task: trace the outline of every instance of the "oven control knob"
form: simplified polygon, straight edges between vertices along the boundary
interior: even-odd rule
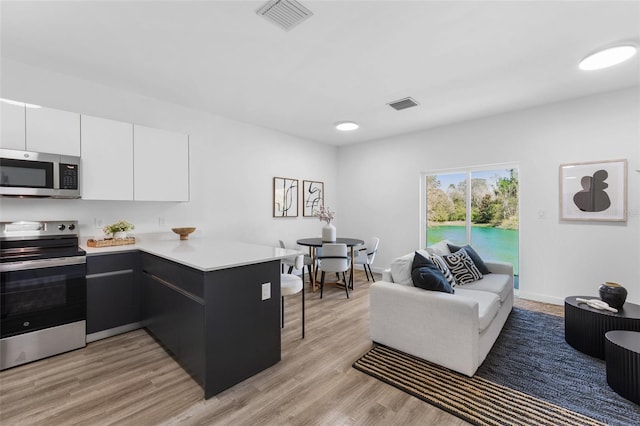
[[[28,327],[30,324],[30,322],[29,321],[25,321],[23,324],[24,327]]]
[[[58,230],[62,231],[66,229],[66,226],[64,224],[60,224],[58,227]]]
[[[75,229],[75,225],[74,224],[70,224],[68,227],[68,230],[73,231]]]

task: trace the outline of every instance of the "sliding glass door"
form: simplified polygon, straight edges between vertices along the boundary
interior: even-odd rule
[[[516,276],[515,285],[518,289],[519,224],[518,181],[518,171],[516,167],[507,168],[472,169],[425,175],[426,195],[426,239],[427,246],[446,239],[460,245],[471,244],[484,259],[512,262]]]

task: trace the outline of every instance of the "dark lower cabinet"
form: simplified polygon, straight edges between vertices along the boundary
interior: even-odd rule
[[[204,381],[204,314],[204,303],[193,298],[182,289],[155,276],[143,272],[142,294],[143,300],[143,313],[145,326],[201,385]]]
[[[87,334],[99,332],[130,324],[141,322],[139,270],[140,272],[140,253],[136,251],[123,253],[104,254],[87,257]]]
[[[206,399],[277,363],[281,356],[280,329],[280,264],[278,260],[208,272],[199,271],[159,257],[142,253],[142,303],[143,321],[147,328],[198,382],[204,389]],[[262,285],[266,283],[271,286],[271,297],[262,301]]]
[[[179,354],[180,343],[179,332],[179,325],[176,320],[178,316],[178,295],[176,291],[157,281],[153,277],[143,273],[142,293],[143,303],[143,312],[144,324],[147,328],[156,338],[162,342],[165,347],[175,355]]]

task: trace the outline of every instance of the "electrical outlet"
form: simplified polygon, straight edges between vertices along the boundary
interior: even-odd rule
[[[261,286],[262,298],[263,301],[271,298],[271,283],[269,282],[265,283],[264,282]]]
[[[159,216],[158,221],[158,225],[160,226],[164,226],[165,224],[165,217],[163,216]]]
[[[103,228],[104,224],[103,223],[103,219],[98,218],[94,218],[94,227],[97,228]]]

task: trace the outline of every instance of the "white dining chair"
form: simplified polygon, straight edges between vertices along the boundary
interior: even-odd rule
[[[325,274],[327,272],[339,274],[342,273],[343,280],[345,285],[345,291],[348,299],[349,297],[349,288],[351,281],[347,282],[345,275],[346,271],[350,270],[350,259],[347,252],[347,248],[346,244],[337,244],[327,243],[322,245],[322,254],[318,258],[318,268],[321,272],[321,298],[323,297],[323,293]],[[350,281],[353,278],[350,273]]]
[[[302,305],[302,337],[304,340],[305,334],[305,305],[304,282],[304,255],[300,254],[295,257],[293,267],[302,270],[302,277],[291,273],[285,274],[281,274],[281,327],[284,328],[284,297],[287,296],[301,293]]]
[[[288,267],[288,274],[291,274],[295,266],[294,264],[296,256],[292,256],[287,258],[282,259],[282,273],[284,273],[284,266],[287,265]],[[304,254],[303,265],[307,267],[310,275],[312,274],[312,270],[311,266],[313,262],[312,258],[308,254]],[[280,248],[286,249],[287,248],[283,240],[279,240]]]
[[[354,264],[358,264],[363,265],[363,268],[367,277],[367,281],[369,281],[369,274],[374,283],[375,281],[371,267],[376,255],[380,239],[377,237],[373,237],[368,240],[366,246],[359,248],[358,252],[354,260]]]

